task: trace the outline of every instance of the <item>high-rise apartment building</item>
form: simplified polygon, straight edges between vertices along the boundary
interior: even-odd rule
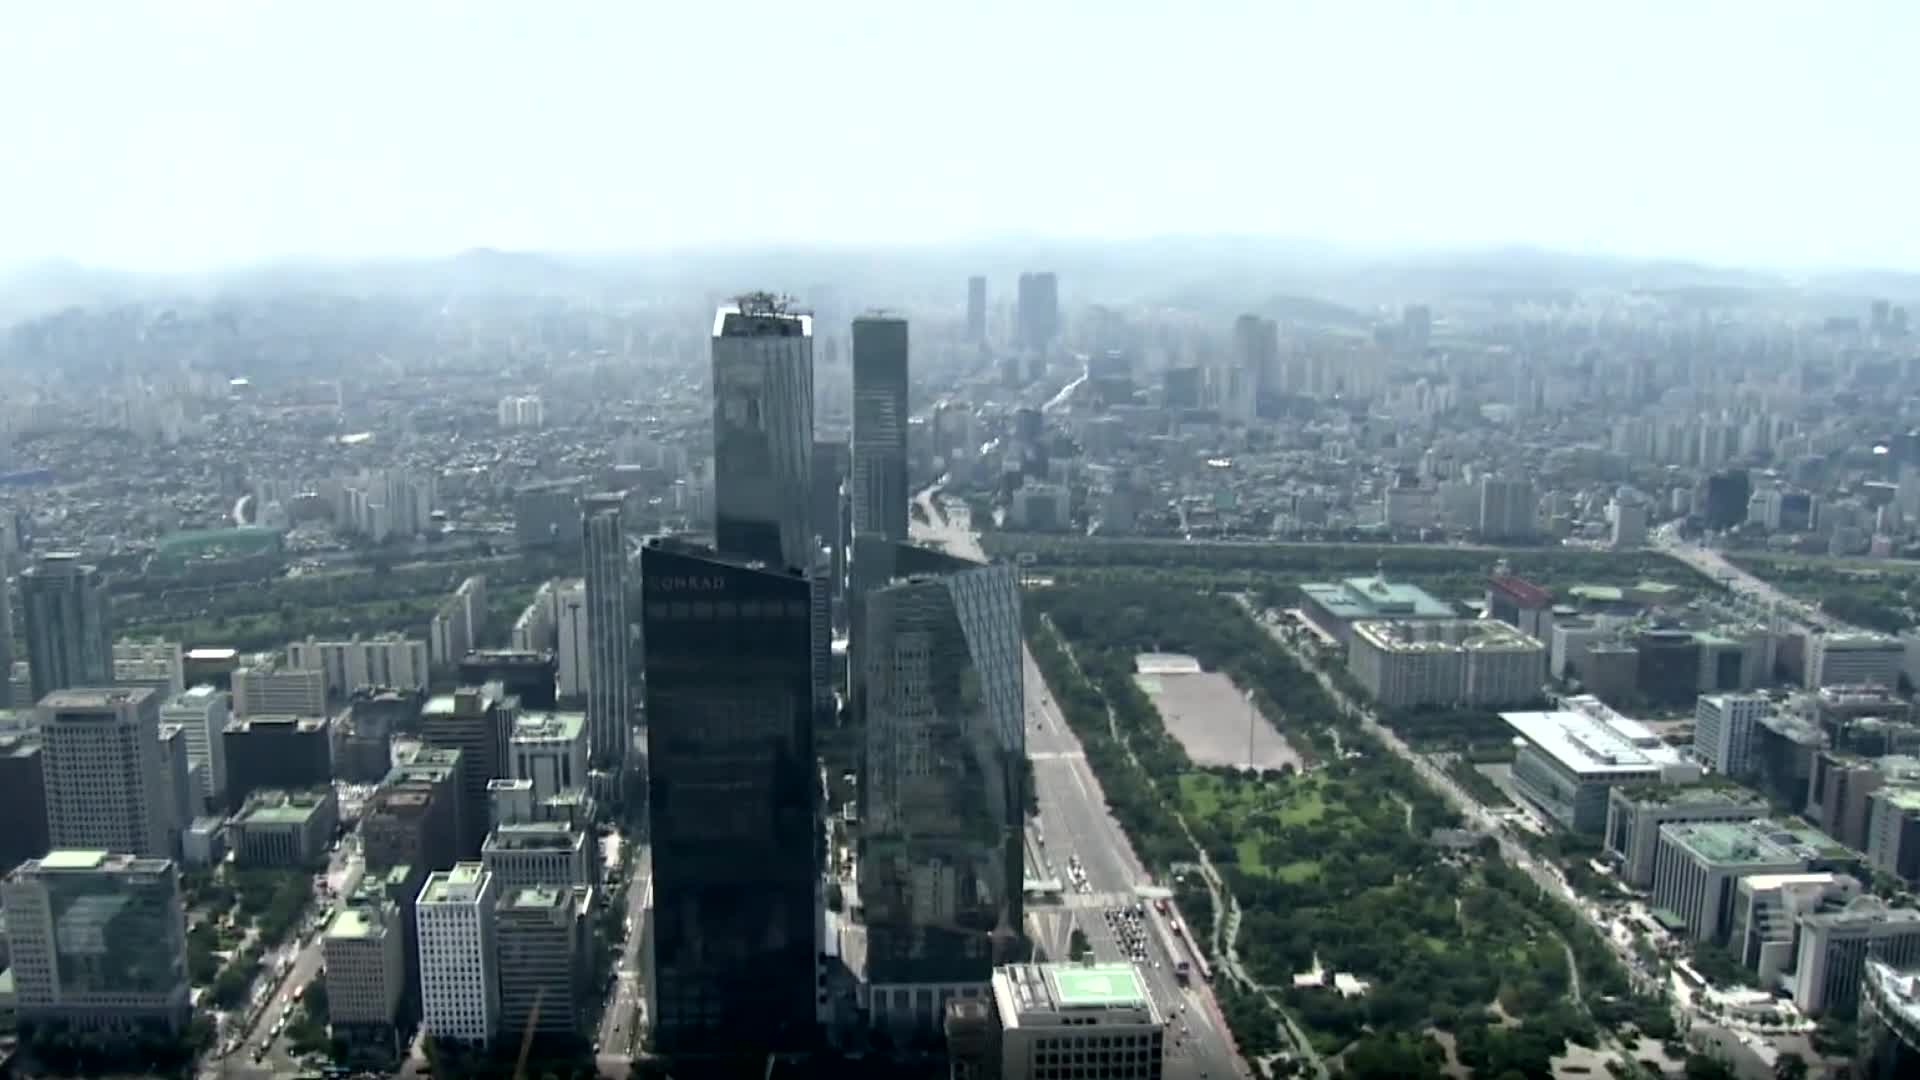
[[[236,669],[231,676],[233,717],[242,719],[263,715],[321,716],[326,713],[326,675],[319,668],[298,668],[282,663],[274,654],[260,654]]]
[[[997,964],[1010,962],[1022,928],[1024,715],[1018,594],[1013,568],[943,556],[949,565],[943,573],[898,579],[870,590],[864,600],[871,646],[863,651],[865,693],[860,895],[868,934],[867,957],[875,1022],[903,1036],[939,1031],[945,999],[968,987],[983,993]]]
[[[853,388],[852,505],[855,533],[904,542],[908,535],[908,432],[909,337],[906,319],[882,315],[866,315],[854,320],[852,327]]]
[[[178,827],[172,819],[172,795],[167,791],[158,732],[161,694],[145,688],[123,690],[74,688],[54,691],[42,699],[42,758],[49,840],[52,847],[103,851],[164,858],[168,851],[168,829]]]
[[[812,733],[809,582],[801,576],[655,539],[642,554],[655,924],[649,1010],[658,1047],[671,1055],[784,1050],[808,1044],[815,1021],[814,985],[819,933],[820,834]]]
[[[434,1039],[479,1047],[489,1046],[499,1033],[500,1007],[497,973],[496,912],[498,889],[492,876],[479,863],[463,862],[428,876],[415,904],[419,958],[423,1030]]]
[[[554,594],[555,623],[556,695],[559,700],[578,701],[589,693],[592,645],[590,638],[586,586],[583,580],[575,579],[559,583]]]
[[[977,344],[984,343],[986,339],[987,324],[987,278],[978,275],[967,278],[966,336],[968,341]]]
[[[56,690],[80,686],[104,686],[112,683],[112,639],[105,579],[96,568],[81,561],[77,553],[47,553],[18,576],[29,665],[31,693],[36,702]]]
[[[1030,349],[1045,350],[1059,333],[1059,306],[1057,276],[1052,272],[1029,272],[1019,275],[1016,298],[1017,304],[1016,318],[1018,343]]]
[[[812,567],[813,531],[808,523],[813,439],[813,327],[811,314],[793,312],[769,297],[753,296],[719,309],[713,326],[712,355],[715,521],[716,546],[721,552],[781,569]]]
[[[586,659],[587,711],[591,757],[597,767],[618,769],[625,760],[630,740],[631,702],[627,576],[628,556],[619,495],[603,494],[588,497],[582,521],[586,568],[584,588],[588,650]],[[567,612],[562,612],[562,636],[567,635]]]
[[[174,863],[169,860],[99,850],[56,850],[14,868],[0,887],[6,913],[6,931],[18,1018],[24,1023],[49,1023],[75,1028],[176,1034],[188,1024],[189,1008],[185,913]]]
[[[422,691],[429,687],[429,646],[426,640],[405,638],[397,634],[384,634],[368,639],[354,638],[342,641],[324,641],[312,638],[288,644],[289,668],[322,671],[326,692],[336,698],[345,698],[362,688],[377,687]]]
[[[1479,497],[1478,531],[1483,539],[1509,539],[1526,537],[1535,533],[1536,500],[1531,482],[1525,479],[1488,476],[1481,479]]]

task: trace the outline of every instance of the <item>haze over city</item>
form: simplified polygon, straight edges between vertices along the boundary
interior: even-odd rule
[[[1898,1],[1831,4],[1239,3],[1046,2],[933,7],[859,1],[798,8],[759,0],[725,4],[354,3],[160,3],[15,5],[0,35],[0,112],[12,164],[0,179],[0,266],[57,257],[124,269],[199,269],[287,258],[443,255],[473,247],[573,253],[732,245],[915,245],[1011,237],[1122,238],[1178,234],[1285,236],[1396,251],[1514,246],[1786,267],[1920,267],[1920,232],[1901,211],[1920,160],[1907,131],[1920,74],[1901,52],[1920,29],[1920,11]]]
[[[13,4],[0,26],[0,738],[0,1075],[266,1080],[1913,1080],[1920,1066],[1920,243],[1913,219],[1913,4],[1419,3],[254,3]]]

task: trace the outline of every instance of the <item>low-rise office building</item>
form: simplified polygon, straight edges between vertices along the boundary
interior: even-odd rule
[[[1164,1062],[1164,1020],[1137,970],[1129,964],[1009,964],[994,971],[990,989],[999,1022],[1000,1080],[1161,1080]]]
[[[407,988],[406,939],[400,908],[377,880],[368,882],[337,910],[327,925],[322,941],[328,1003],[328,1018],[333,1036],[346,1042],[353,1057],[378,1062],[391,1062],[403,1048],[401,1037],[402,1010]]]
[[[185,910],[173,861],[98,851],[57,850],[17,866],[0,886],[6,917],[6,934],[19,1022],[85,1031],[143,1031],[173,1035],[185,1029],[190,1015]]]
[[[1728,947],[1743,965],[1757,974],[1762,986],[1771,987],[1787,984],[1797,959],[1801,916],[1842,909],[1863,891],[1860,881],[1850,875],[1823,871],[1806,873],[1753,875],[1739,879],[1735,892]]]
[[[1517,788],[1563,826],[1577,832],[1599,834],[1606,826],[1610,790],[1624,786],[1691,783],[1700,779],[1700,768],[1666,744],[1647,725],[1618,713],[1592,696],[1564,698],[1559,709],[1540,712],[1509,712],[1500,714],[1521,742],[1511,773]]]
[[[1852,1074],[1860,1080],[1901,1080],[1920,1075],[1920,965],[1897,966],[1870,959],[1865,962],[1860,1005],[1860,1037]]]
[[[1769,807],[1765,799],[1745,789],[1722,783],[1705,783],[1688,785],[1644,784],[1611,788],[1604,837],[1605,849],[1620,859],[1620,879],[1628,885],[1642,890],[1651,886],[1661,825],[1689,822],[1742,822],[1765,816]]]
[[[568,887],[597,885],[598,880],[594,847],[587,832],[560,822],[530,822],[500,826],[489,834],[482,848],[482,862],[498,881],[503,891],[542,886]]]
[[[1301,613],[1322,631],[1345,644],[1350,638],[1351,627],[1357,622],[1381,620],[1403,621],[1455,619],[1458,614],[1453,607],[1411,584],[1389,582],[1383,572],[1372,577],[1357,577],[1329,583],[1309,583],[1301,585]]]
[[[1920,910],[1890,907],[1877,897],[1860,896],[1840,911],[1825,912],[1802,917],[1794,996],[1795,1005],[1810,1016],[1851,1009],[1857,1002],[1867,960],[1872,959],[1903,968],[1920,964]]]
[[[1815,858],[1794,833],[1762,821],[1742,822],[1683,822],[1661,826],[1652,887],[1654,904],[1684,925],[1693,940],[1724,944],[1730,934],[1737,886],[1741,878],[1762,875],[1786,875],[1806,872]]]
[[[332,724],[327,716],[257,715],[229,720],[222,734],[228,776],[227,795],[229,805],[236,808],[254,791],[263,789],[306,790],[328,785],[332,778]]]
[[[1430,619],[1417,621],[1362,621],[1351,624],[1347,665],[1350,672],[1377,704],[1390,708],[1442,705],[1495,706],[1524,703],[1540,696],[1545,666],[1545,646],[1501,620]]]
[[[251,867],[306,867],[324,863],[339,824],[338,797],[331,785],[299,792],[260,790],[250,795],[240,811],[229,822],[229,835],[239,864]]]
[[[1869,864],[1876,870],[1895,876],[1911,884],[1920,883],[1920,786],[1879,787],[1868,796],[1869,804],[1866,853]]]
[[[1890,688],[1896,686],[1905,660],[1905,646],[1897,637],[1867,632],[1829,632],[1808,634],[1806,642],[1803,687],[1810,690],[1839,685],[1854,686],[1868,684]]]

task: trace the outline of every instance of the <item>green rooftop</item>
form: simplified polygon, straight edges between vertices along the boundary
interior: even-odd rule
[[[1760,828],[1749,822],[1694,822],[1662,826],[1661,832],[1708,863],[1720,866],[1797,864],[1799,860],[1795,852],[1768,836],[1773,830]]]
[[[1069,1007],[1104,1007],[1142,1005],[1146,999],[1135,970],[1128,964],[1099,964],[1095,965],[1060,965],[1049,968],[1056,999],[1061,1005]]]
[[[1904,786],[1882,787],[1877,796],[1894,808],[1905,811],[1920,811],[1920,787]]]
[[[1344,619],[1445,618],[1456,616],[1456,611],[1452,606],[1433,597],[1415,585],[1389,581],[1383,576],[1348,578],[1336,583],[1306,583],[1299,586],[1302,592],[1332,614]]]
[[[238,820],[244,825],[303,825],[327,802],[326,795],[306,792],[288,793],[262,791],[254,794],[238,816]]]
[[[1620,602],[1624,597],[1624,591],[1618,587],[1598,585],[1577,585],[1568,590],[1571,596],[1593,602]]]

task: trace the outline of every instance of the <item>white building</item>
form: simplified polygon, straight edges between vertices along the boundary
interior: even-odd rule
[[[181,643],[157,639],[119,639],[113,645],[114,683],[121,685],[137,684],[153,686],[167,696],[179,694],[184,688],[184,652]]]
[[[298,669],[319,669],[324,673],[327,693],[343,698],[364,687],[382,687],[423,691],[429,687],[428,646],[424,640],[405,638],[398,634],[383,634],[364,640],[358,637],[343,641],[324,641],[313,639],[288,644],[289,666]]]
[[[1756,694],[1709,694],[1698,696],[1696,703],[1694,742],[1695,757],[1714,772],[1734,777],[1748,774],[1754,727],[1769,711],[1767,696]]]
[[[556,687],[559,697],[573,699],[583,697],[587,692],[591,660],[585,581],[579,578],[560,583],[555,593],[555,611],[557,672]]]
[[[183,730],[190,766],[198,766],[202,785],[201,796],[211,805],[224,805],[226,790],[226,771],[223,733],[230,715],[228,695],[210,685],[200,685],[188,689],[161,706],[159,717],[161,724],[178,724]]]
[[[297,668],[280,665],[272,654],[262,654],[235,671],[232,677],[232,712],[235,719],[246,719],[256,715],[320,716],[326,714],[327,685],[325,673],[317,668]]]
[[[1636,500],[1616,500],[1610,506],[1612,522],[1611,546],[1615,549],[1627,549],[1645,546],[1648,527],[1648,509],[1645,504]]]
[[[1701,770],[1644,724],[1621,714],[1589,694],[1562,699],[1560,709],[1544,712],[1509,712],[1500,714],[1523,743],[1515,758],[1512,777],[1519,790],[1567,828],[1577,832],[1599,833],[1606,823],[1611,788],[1653,783],[1690,783],[1699,779]]]
[[[504,429],[538,428],[544,426],[544,407],[541,397],[529,395],[511,395],[500,398],[497,408],[497,418],[499,426]]]
[[[533,797],[540,801],[567,790],[586,788],[589,752],[585,714],[578,712],[523,712],[516,717],[508,748],[509,778],[529,780],[533,785]]]
[[[548,581],[541,584],[528,604],[517,617],[510,633],[510,649],[523,652],[545,652],[554,650],[556,623],[556,582]]]
[[[1749,790],[1731,785],[1702,783],[1693,785],[1616,787],[1610,792],[1604,840],[1606,850],[1620,858],[1620,879],[1633,888],[1646,889],[1651,885],[1661,825],[1683,822],[1741,822],[1765,816],[1769,808],[1767,800]]]
[[[1802,916],[1794,993],[1795,1004],[1808,1015],[1817,1016],[1832,1010],[1844,1010],[1857,1002],[1866,962],[1870,958],[1902,968],[1920,965],[1920,912],[1909,908],[1891,908],[1878,898],[1862,895],[1841,910]]]
[[[1353,623],[1349,644],[1348,669],[1379,705],[1389,707],[1462,704],[1484,706],[1514,705],[1539,697],[1546,651],[1542,643],[1502,621],[1472,620],[1366,621]]]
[[[1744,966],[1757,973],[1764,987],[1776,986],[1793,970],[1798,947],[1800,917],[1843,906],[1861,893],[1861,883],[1850,875],[1824,872],[1752,875],[1737,882],[1728,947]]]
[[[498,1034],[499,1006],[495,961],[495,912],[498,890],[492,875],[480,863],[460,862],[450,870],[430,873],[416,901],[416,915],[423,1029],[434,1038],[484,1047],[490,1045]]]
[[[435,666],[450,667],[457,666],[476,645],[487,616],[486,595],[486,579],[482,574],[467,577],[442,604],[430,622],[429,649],[431,661]]]
[[[1155,1080],[1163,1074],[1165,1022],[1137,970],[1129,964],[1011,964],[994,971],[990,990],[1000,1022],[1001,1080]]]
[[[1906,649],[1900,639],[1877,633],[1859,632],[1831,632],[1824,634],[1808,634],[1806,646],[1804,688],[1811,689],[1835,685],[1872,684],[1891,688],[1898,686],[1898,677],[1904,665]]]

